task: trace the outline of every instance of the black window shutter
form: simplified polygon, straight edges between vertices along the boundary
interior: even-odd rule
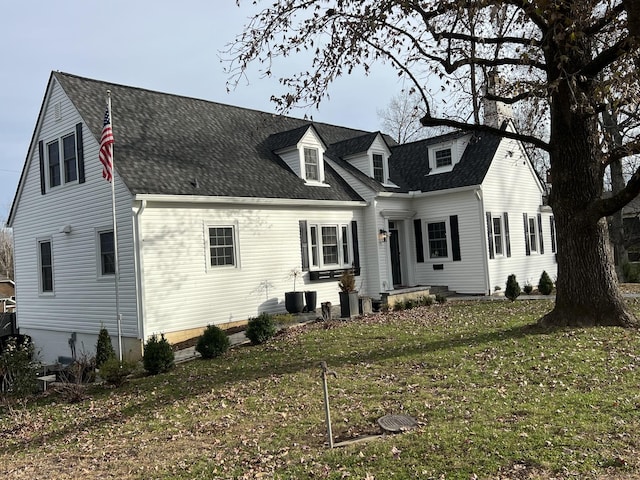
[[[46,173],[45,165],[44,150],[44,146],[43,141],[39,141],[38,145],[39,157],[40,178],[41,192],[43,196],[46,192],[46,178],[45,171]]]
[[[509,228],[508,213],[504,211],[503,215],[504,223],[505,239],[506,253],[507,257],[511,257],[510,237]]]
[[[449,221],[451,230],[452,248],[452,255],[453,261],[461,261],[461,257],[460,242],[459,233],[458,218],[457,214],[449,217]]]
[[[79,183],[85,183],[85,170],[84,159],[83,144],[82,127],[82,123],[78,123],[76,126],[76,145],[78,165],[78,179]]]
[[[416,256],[416,261],[419,263],[424,263],[424,250],[422,228],[422,223],[420,219],[414,219],[414,232],[415,236]]]
[[[351,222],[352,235],[353,247],[353,265],[354,269],[360,269],[359,253],[358,234],[357,227],[357,223],[355,220]]]
[[[300,236],[301,246],[301,263],[303,271],[309,271],[309,255],[308,248],[307,225],[307,221],[303,220],[300,220],[299,223]]]
[[[525,245],[526,255],[530,257],[531,253],[529,239],[528,218],[527,213],[523,213],[524,230],[525,240]]]
[[[555,229],[555,225],[554,216],[550,216],[550,225],[551,241],[551,245],[552,253],[556,253],[556,242]]]
[[[493,238],[493,234],[492,217],[491,212],[486,212],[486,216],[487,230],[488,240],[489,258],[493,259],[495,258]]]
[[[542,217],[540,213],[537,214],[538,222],[538,229],[540,254],[544,254],[543,229],[542,231]]]

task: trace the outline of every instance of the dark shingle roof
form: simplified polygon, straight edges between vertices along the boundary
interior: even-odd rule
[[[428,155],[428,149],[432,145],[459,138],[470,134],[459,131],[436,137],[397,146],[391,148],[392,154],[389,161],[390,177],[393,182],[400,186],[400,192],[419,191],[425,192],[456,188],[481,184],[484,179],[501,140],[499,136],[487,133],[473,134],[460,160],[450,172],[431,175],[427,175],[430,171]]]
[[[325,169],[326,181],[332,188],[307,186],[273,151],[273,136],[285,132],[280,140],[287,141],[309,128],[309,121],[196,99],[103,82],[54,71],[53,76],[61,85],[98,141],[101,133],[106,91],[110,89],[113,103],[112,113],[115,142],[114,154],[116,169],[131,192],[137,194],[195,195],[354,201],[362,201],[361,197],[330,167]],[[312,124],[327,145],[363,135],[367,132],[321,123]]]

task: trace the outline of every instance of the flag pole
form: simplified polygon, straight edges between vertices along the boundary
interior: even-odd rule
[[[122,316],[120,312],[119,291],[119,266],[118,247],[117,224],[116,206],[115,185],[115,176],[114,147],[112,142],[109,146],[111,150],[111,185],[112,207],[113,226],[114,248],[114,268],[116,313],[118,337],[118,357],[121,362],[123,360],[122,341],[122,334],[121,330]],[[113,131],[113,118],[111,112],[111,91],[107,89],[107,106],[110,124]]]

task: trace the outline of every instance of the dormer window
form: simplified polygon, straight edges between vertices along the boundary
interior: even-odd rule
[[[452,165],[452,155],[450,147],[445,149],[437,150],[435,152],[435,167],[440,168],[447,167]]]
[[[319,168],[319,159],[318,150],[313,148],[305,147],[304,150],[304,157],[305,179],[308,181],[320,181]]]
[[[383,183],[384,181],[384,160],[383,155],[379,154],[373,154],[373,176],[376,181]]]

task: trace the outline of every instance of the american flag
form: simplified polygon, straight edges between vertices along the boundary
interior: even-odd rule
[[[102,177],[110,183],[113,178],[113,162],[112,145],[114,144],[114,140],[111,123],[109,107],[107,106],[104,117],[103,127],[99,152],[99,159],[103,166],[103,170]]]

